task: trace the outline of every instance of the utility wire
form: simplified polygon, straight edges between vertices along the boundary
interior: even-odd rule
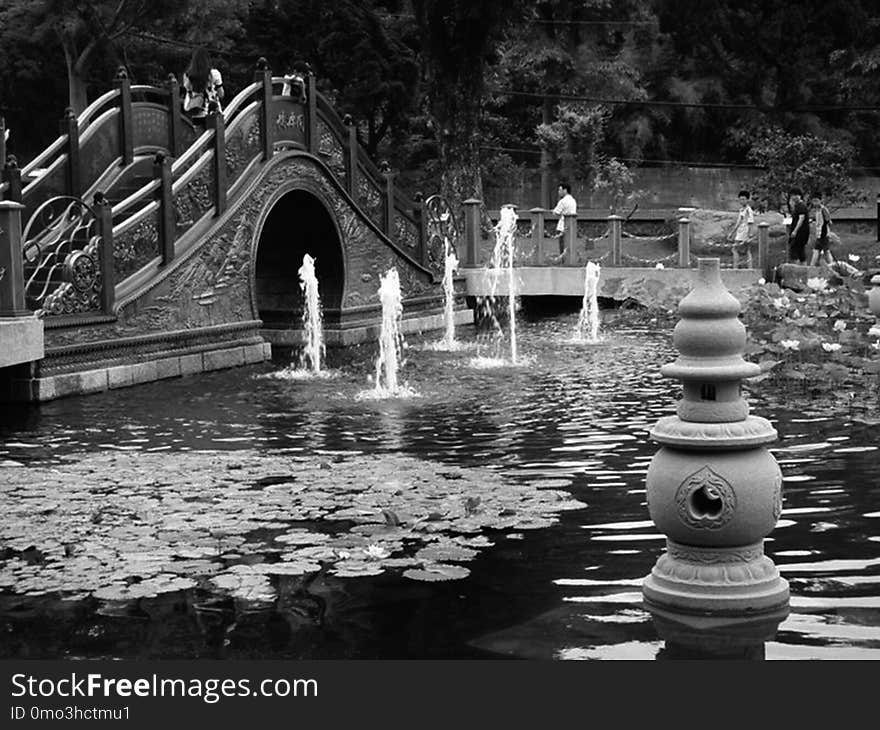
[[[746,110],[764,110],[767,108],[752,104],[719,103],[703,102],[684,102],[664,100],[638,100],[618,99],[572,94],[559,94],[521,91],[490,86],[489,91],[498,95],[542,99],[551,99],[563,101],[577,101],[600,104],[627,106],[656,106],[665,107]],[[791,108],[791,112],[820,111],[880,111],[880,105],[804,105]]]

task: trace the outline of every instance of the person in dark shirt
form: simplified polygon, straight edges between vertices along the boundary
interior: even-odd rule
[[[799,188],[792,188],[790,192],[789,203],[791,214],[791,221],[789,229],[789,261],[806,264],[806,255],[805,251],[809,236],[808,208],[802,197],[803,193]]]

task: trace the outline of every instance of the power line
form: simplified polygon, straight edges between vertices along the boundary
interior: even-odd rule
[[[626,21],[604,20],[582,21],[578,20],[538,19],[532,19],[527,22],[552,25],[573,25],[596,26],[653,26],[657,25],[657,21]]]
[[[668,159],[659,159],[637,158],[615,157],[619,161],[640,164],[653,164],[674,165],[694,167],[717,167],[732,168],[755,169],[762,169],[761,166],[748,164],[705,161],[691,161]],[[541,154],[541,149],[537,147],[527,148],[522,148],[487,145],[480,145],[480,149],[538,155]]]
[[[521,91],[496,87],[489,87],[490,92],[506,96],[514,96],[539,99],[551,99],[563,101],[576,101],[601,104],[624,106],[654,106],[678,108],[693,108],[726,109],[749,111],[762,111],[768,108],[752,104],[721,103],[703,102],[684,102],[665,100],[642,100],[620,99],[571,94],[557,94]],[[880,105],[804,105],[797,107],[792,107],[789,111],[795,112],[840,111],[880,111]]]

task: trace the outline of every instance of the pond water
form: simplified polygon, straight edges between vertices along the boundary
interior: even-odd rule
[[[752,411],[771,420],[781,435],[773,450],[784,474],[784,512],[765,549],[792,585],[791,611],[762,627],[695,628],[654,619],[641,605],[641,584],[666,544],[647,516],[644,477],[656,445],[647,440],[648,428],[672,410],[681,388],[658,374],[660,365],[675,358],[670,333],[624,329],[606,321],[600,345],[574,344],[577,313],[565,313],[519,324],[519,367],[473,367],[474,349],[440,353],[428,346],[443,335],[410,336],[401,378],[418,395],[397,401],[359,398],[373,369],[374,345],[329,355],[334,377],[312,381],[275,378],[283,362],[196,376],[30,407],[8,407],[0,418],[0,656],[7,658],[488,658],[639,659],[746,654],[765,658],[880,658],[880,462],[876,427],[809,402],[781,402],[753,393]],[[471,345],[477,337],[466,328],[456,334]]]

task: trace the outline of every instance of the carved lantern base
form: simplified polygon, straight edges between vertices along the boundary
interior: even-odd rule
[[[644,581],[643,592],[647,609],[663,608],[686,613],[736,616],[765,614],[786,609],[789,601],[789,584],[780,575],[774,563],[764,554],[762,541],[743,547],[707,548],[683,545],[667,539],[667,552],[661,556],[650,574]]]

